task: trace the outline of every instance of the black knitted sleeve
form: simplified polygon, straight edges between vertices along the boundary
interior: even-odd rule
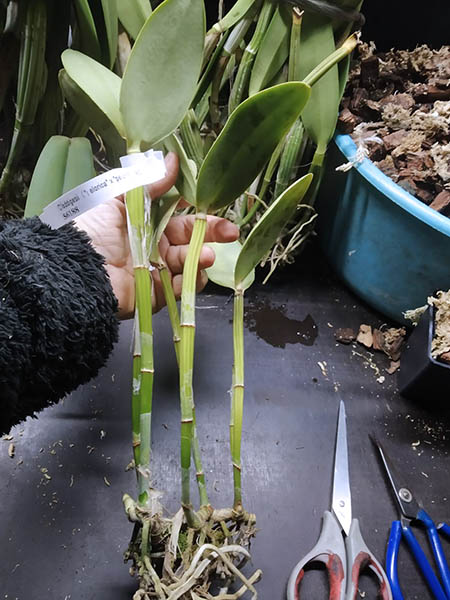
[[[78,386],[94,377],[106,361],[118,336],[117,303],[101,256],[92,248],[88,236],[70,224],[58,230],[53,230],[36,218],[0,221],[0,434],[8,432],[12,426],[57,401]]]

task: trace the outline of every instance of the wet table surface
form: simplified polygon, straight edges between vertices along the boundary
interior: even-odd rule
[[[246,357],[246,388],[243,451],[243,490],[246,509],[256,513],[259,530],[252,545],[253,565],[265,573],[258,587],[260,600],[283,600],[290,568],[314,545],[319,534],[323,511],[330,507],[334,447],[339,394],[346,404],[353,514],[360,519],[362,534],[371,550],[383,561],[390,524],[398,513],[367,434],[374,433],[386,447],[436,522],[449,521],[449,487],[450,411],[437,407],[429,397],[422,405],[404,399],[398,394],[396,376],[385,372],[389,359],[358,344],[344,345],[336,343],[333,332],[342,326],[357,329],[362,322],[377,327],[386,321],[363,304],[338,281],[311,248],[298,264],[264,286],[257,284],[247,293],[245,341]],[[0,440],[0,600],[129,600],[137,587],[122,559],[132,529],[122,510],[122,493],[136,493],[134,473],[125,469],[131,460],[129,395],[131,383],[131,323],[123,323],[117,348],[97,378],[60,403],[12,430],[12,439]],[[228,442],[228,418],[232,360],[231,299],[228,293],[210,285],[198,299],[198,322],[195,389],[200,438],[211,501],[217,508],[233,502]],[[163,503],[168,511],[176,510],[179,491],[179,417],[176,370],[167,315],[164,311],[155,317],[155,346],[156,374],[153,426],[153,470],[155,487],[164,491]],[[401,547],[399,569],[405,598],[425,600],[431,597],[406,547]],[[314,572],[306,574],[303,598],[325,598],[326,574]],[[362,579],[359,597],[376,598],[375,585],[370,578]],[[450,561],[450,540],[443,539],[444,548]],[[7,454],[11,443],[16,447],[13,459]],[[421,531],[417,533],[424,547],[427,541]]]

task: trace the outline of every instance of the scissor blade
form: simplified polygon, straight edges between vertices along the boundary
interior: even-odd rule
[[[410,520],[415,519],[420,509],[420,506],[404,478],[396,469],[392,461],[382,445],[374,436],[369,435],[370,439],[378,450],[383,464],[386,476],[390,483],[400,510],[403,516]]]
[[[332,509],[346,535],[349,534],[352,519],[348,456],[347,436],[345,405],[341,399],[340,403],[337,430],[334,471],[332,502]]]

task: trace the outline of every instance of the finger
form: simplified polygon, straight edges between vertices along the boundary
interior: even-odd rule
[[[181,299],[181,290],[183,286],[183,275],[175,275],[172,280],[173,291],[177,300]],[[197,293],[201,292],[205,286],[208,282],[208,275],[203,271],[199,271],[197,275],[197,280],[195,285]]]
[[[178,203],[177,208],[180,209],[188,208],[192,206],[184,197],[181,197]]]
[[[166,260],[168,249],[169,251],[170,245],[169,240],[168,240],[166,235],[163,233],[159,242],[159,252],[161,257],[166,263],[167,265],[167,258]]]
[[[165,177],[162,179],[153,183],[148,186],[149,193],[151,198],[156,198],[167,192],[175,183],[178,175],[179,161],[177,155],[174,153],[168,153],[165,159],[165,163],[167,172]]]
[[[213,249],[206,245],[203,245],[202,249],[200,254],[198,268],[201,270],[206,269],[212,266],[214,263],[216,255]]]
[[[179,160],[175,153],[168,153],[165,158],[166,174],[164,178],[148,186],[149,193],[151,198],[155,198],[160,196],[165,193],[174,185],[178,175]],[[123,204],[125,201],[126,194],[121,194],[114,198]],[[185,202],[183,198],[180,202],[180,206],[181,207],[190,206]],[[184,205],[181,204],[184,201]]]
[[[163,289],[159,273],[160,272],[156,269],[151,272],[153,285],[152,286],[152,312],[155,313],[165,306],[166,303]]]
[[[205,238],[205,242],[230,242],[239,238],[239,230],[237,226],[225,219],[215,216],[207,216],[207,228]],[[195,220],[195,215],[180,215],[172,218],[169,222],[166,228],[165,233],[170,243],[176,245],[180,245],[189,243],[191,236],[193,227]]]
[[[126,218],[125,195],[121,195],[108,200],[106,202],[91,210],[97,209],[102,210],[102,206],[109,205],[118,209],[122,218],[124,221],[123,225],[126,225],[125,218]]]
[[[206,285],[208,281],[208,277],[205,271],[201,271],[200,270],[197,276],[196,287],[196,292],[198,293],[202,291]]]
[[[239,229],[237,226],[226,219],[214,216],[209,216],[207,229],[204,242],[205,241],[225,243],[234,241],[239,238]]]
[[[173,277],[172,282],[172,286],[174,291],[175,297],[178,301],[181,298],[182,284],[183,279],[181,274],[178,274]]]
[[[172,246],[168,247],[165,256],[166,263],[170,271],[174,274],[182,274],[189,247],[188,245],[181,245],[179,246]],[[202,248],[200,255],[198,269],[204,269],[210,267],[214,263],[215,257],[214,251],[205,244]]]
[[[172,278],[172,285],[176,299],[179,300],[181,296],[183,277],[180,273]],[[196,283],[196,292],[198,293],[202,291],[206,285],[208,281],[208,276],[204,270],[198,272]]]
[[[130,274],[124,273],[124,268],[115,266],[108,263],[105,267],[108,273],[114,293],[119,303],[118,310],[118,318],[122,320],[131,318],[134,314],[135,304],[135,284],[134,277]]]

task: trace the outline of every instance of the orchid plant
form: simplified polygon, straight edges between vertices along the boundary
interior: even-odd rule
[[[277,243],[290,222],[301,223],[292,233],[293,244],[306,236],[305,228],[313,219],[313,205],[327,144],[333,132],[346,69],[337,64],[348,56],[356,43],[356,36],[347,37],[348,29],[319,14],[305,14],[281,0],[240,0],[206,33],[203,0],[164,0],[153,12],[147,3],[137,0],[120,18],[135,42],[128,50],[121,76],[87,55],[71,49],[62,54],[63,69],[58,77],[67,100],[106,144],[109,156],[136,156],[150,148],[176,151],[180,160],[180,175],[175,187],[158,201],[150,198],[144,186],[133,189],[125,194],[136,287],[132,400],[132,447],[138,485],[137,494],[124,494],[125,511],[134,527],[127,555],[140,579],[136,599],[218,598],[232,600],[249,591],[256,597],[255,583],[261,575],[259,569],[246,578],[239,567],[250,557],[247,546],[255,531],[255,515],[246,512],[243,498],[241,451],[244,392],[244,366],[243,325],[244,293],[254,280],[254,270]],[[197,431],[193,387],[196,324],[195,289],[199,258],[209,214],[230,215],[241,225],[242,241],[215,247],[217,258],[210,278],[234,291],[233,330],[234,362],[232,370],[230,445],[234,493],[233,507],[217,509],[210,504]],[[158,492],[152,488],[151,453],[151,422],[154,380],[151,269],[158,268],[164,286],[179,369],[180,411],[180,511],[169,517],[162,513]],[[159,240],[182,195],[191,205],[196,217],[184,270],[180,312],[158,247]],[[79,143],[61,138],[46,147],[48,166],[50,154]],[[306,147],[314,149],[310,168],[303,172],[296,165]],[[196,507],[191,495],[191,467],[195,467],[199,503]],[[29,199],[31,215],[43,209],[34,192]],[[211,596],[210,583],[217,577],[222,581],[219,595]],[[242,586],[234,593],[226,591],[235,578]],[[69,169],[67,159],[60,159],[60,169]],[[273,199],[263,212],[269,191]],[[336,31],[344,41],[336,46]],[[78,176],[89,178],[87,169]]]

